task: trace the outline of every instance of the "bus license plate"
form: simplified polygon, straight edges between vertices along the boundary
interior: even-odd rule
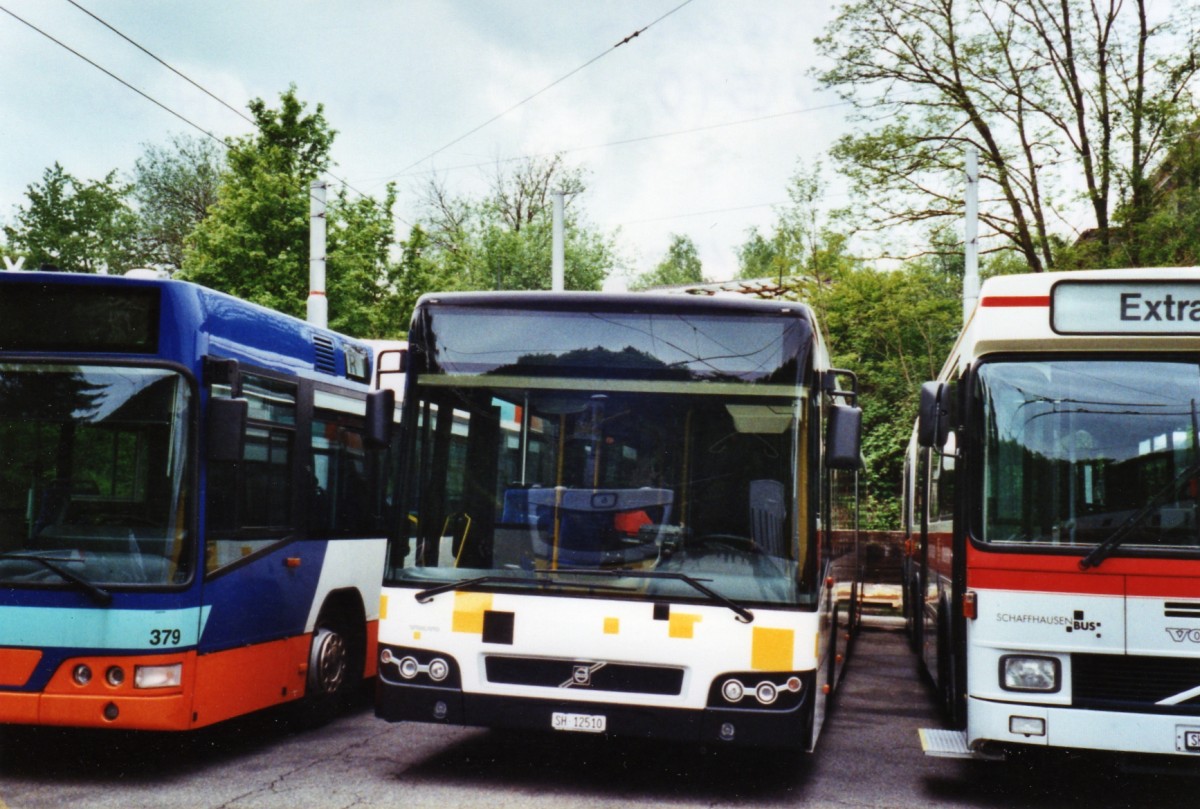
[[[1200,730],[1196,729],[1186,729],[1182,731],[1183,749],[1188,752],[1200,752]]]
[[[603,733],[606,729],[606,715],[579,714],[569,713],[553,712],[551,719],[552,729],[556,730],[593,733]]]

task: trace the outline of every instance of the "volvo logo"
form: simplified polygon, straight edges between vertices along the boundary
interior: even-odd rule
[[[591,687],[592,683],[591,678],[594,673],[604,667],[607,663],[601,662],[595,663],[578,663],[573,665],[572,670],[572,678],[560,684],[559,688],[584,687]]]
[[[1178,643],[1182,643],[1186,641],[1193,643],[1200,644],[1200,628],[1166,628],[1166,631],[1174,642]]]

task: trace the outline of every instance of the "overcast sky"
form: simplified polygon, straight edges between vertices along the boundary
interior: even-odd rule
[[[538,0],[323,0],[76,0],[85,8],[239,110],[254,96],[273,102],[293,82],[302,100],[321,104],[336,131],[333,172],[360,191],[378,196],[389,178],[399,183],[398,238],[420,214],[418,191],[435,168],[453,192],[479,193],[499,159],[559,151],[587,172],[587,191],[577,201],[594,227],[614,233],[633,273],[651,268],[663,255],[674,232],[697,242],[708,278],[722,281],[736,273],[736,249],[752,226],[768,230],[798,159],[813,165],[843,130],[845,109],[811,77],[815,37],[832,17],[830,4],[821,0],[690,0]],[[165,144],[173,133],[201,133],[7,14],[0,13],[0,136],[0,223],[10,223],[27,190],[55,160],[76,177],[96,180],[114,168],[126,176],[147,144]],[[0,0],[0,4],[211,133],[222,137],[247,133],[250,125],[65,0]],[[602,54],[606,55],[460,142],[442,147]],[[618,48],[614,44],[652,23],[650,29]]]

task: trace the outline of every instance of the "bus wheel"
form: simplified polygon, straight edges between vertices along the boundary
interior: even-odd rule
[[[917,589],[915,585],[910,584],[904,589],[905,601],[905,613],[906,631],[909,647],[914,652],[920,652],[920,622],[922,618],[923,605],[919,602]]]
[[[833,613],[832,623],[833,631],[831,631],[828,655],[828,664],[827,681],[831,694],[836,687],[837,679],[837,672],[838,626],[840,606],[835,606]]]
[[[308,672],[308,691],[315,696],[328,697],[335,696],[340,693],[347,678],[348,668],[347,641],[336,625],[330,626],[319,626],[315,632],[310,653]]]
[[[322,614],[314,630],[309,656],[305,698],[303,702],[303,723],[310,726],[317,726],[329,721],[349,702],[357,687],[359,679],[354,663],[356,658],[353,647],[354,641],[345,621],[336,612],[330,615]]]

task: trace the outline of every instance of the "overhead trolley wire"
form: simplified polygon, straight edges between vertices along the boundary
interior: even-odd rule
[[[133,39],[101,17],[74,0],[65,0],[70,4],[93,19],[160,64],[164,67],[196,88],[258,129],[258,125],[255,120],[242,111],[218,96]],[[353,186],[346,180],[339,177],[327,169],[321,172],[363,197],[369,196]]]
[[[658,23],[690,4],[693,0],[684,1],[641,28],[630,34],[610,47],[554,81],[449,142],[388,177],[387,179],[398,177],[476,133],[530,101],[593,64],[616,49],[627,44]]]
[[[256,126],[255,121],[241,110],[230,104],[164,60],[99,16],[74,0],[65,0],[70,4],[96,21],[193,86],[249,123]]]
[[[18,15],[0,4],[0,10],[61,47],[158,107],[186,124],[226,147],[231,148],[224,140],[182,114],[156,99],[52,35],[46,31]]]
[[[93,67],[166,112],[219,144],[227,150],[236,150],[227,140],[215,134],[171,107],[150,95],[38,26],[20,16],[1,4],[0,10]],[[165,61],[96,15],[73,0],[66,1],[97,21],[179,76],[253,125],[257,128],[255,121],[170,65]],[[331,172],[327,170],[322,172],[361,196],[368,196]]]

